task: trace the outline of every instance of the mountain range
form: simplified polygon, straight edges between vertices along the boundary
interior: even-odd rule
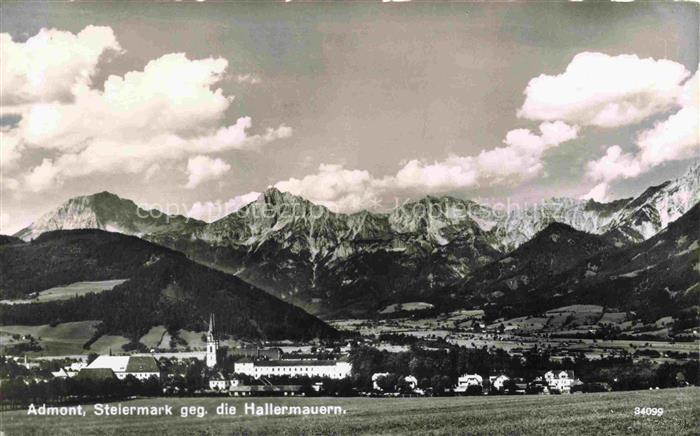
[[[360,212],[353,214],[339,214],[299,197],[270,188],[255,201],[211,224],[140,208],[133,202],[106,192],[72,199],[14,235],[28,241],[47,231],[61,229],[96,228],[133,235],[186,254],[192,260],[234,275],[256,287],[323,317],[356,316],[371,313],[389,303],[433,299],[457,304],[492,303],[492,295],[512,295],[514,286],[527,290],[546,288],[549,296],[553,277],[567,284],[559,275],[566,275],[581,262],[599,252],[616,253],[641,246],[689,211],[700,199],[700,162],[695,162],[682,177],[649,188],[637,197],[604,203],[563,198],[553,199],[535,205],[503,211],[497,208],[451,197],[427,197],[401,206],[387,213]],[[688,228],[688,240],[698,239]],[[553,236],[570,244],[552,242]],[[500,307],[509,306],[496,298]]]
[[[555,223],[549,225],[532,239],[497,261],[481,268],[468,278],[452,285],[441,292],[444,307],[461,306],[485,308],[490,318],[510,317],[540,313],[549,309],[576,304],[595,304],[618,310],[633,312],[642,319],[652,321],[668,315],[686,317],[697,313],[700,291],[700,204],[696,206],[646,241],[619,247],[606,235],[594,235],[576,230],[567,225]]]

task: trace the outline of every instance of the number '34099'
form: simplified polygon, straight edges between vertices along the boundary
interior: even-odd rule
[[[648,407],[634,407],[634,416],[654,416],[659,417],[664,414],[664,408]]]

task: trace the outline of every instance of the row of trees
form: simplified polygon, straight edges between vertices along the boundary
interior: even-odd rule
[[[123,380],[112,378],[97,380],[79,377],[71,378],[55,378],[44,381],[37,381],[26,378],[16,378],[4,381],[0,393],[0,402],[3,408],[14,408],[20,406],[25,406],[30,403],[41,403],[54,404],[102,400],[107,401],[122,399],[132,396],[156,396],[162,394],[161,383],[154,377],[144,381],[140,381],[132,376],[128,376]]]
[[[531,381],[549,370],[573,370],[584,383],[579,389],[585,392],[604,390],[627,390],[674,387],[699,384],[700,365],[696,359],[683,363],[664,363],[658,366],[649,361],[635,361],[629,356],[591,360],[582,355],[555,361],[546,350],[531,350],[521,356],[511,356],[503,350],[474,349],[454,346],[443,349],[427,349],[415,347],[409,352],[392,353],[365,346],[353,348],[350,357],[353,368],[352,376],[342,380],[314,377],[271,376],[266,381],[280,385],[300,385],[307,395],[315,395],[314,383],[323,382],[322,395],[349,396],[373,390],[372,376],[376,373],[390,373],[378,381],[386,392],[411,392],[410,388],[404,379],[408,374],[417,378],[419,388],[439,395],[455,386],[458,377],[465,373],[477,373],[486,378],[493,374],[506,374],[512,379]],[[193,394],[207,388],[209,378],[215,374],[198,359],[180,361],[173,359],[160,359],[161,369],[166,376],[161,382],[154,378],[143,382],[131,377],[121,380],[115,378],[97,380],[79,377],[64,379],[57,378],[35,382],[59,363],[47,363],[36,369],[29,370],[10,359],[0,358],[0,377],[3,381],[0,393],[3,405],[13,407],[31,402],[59,403],[63,402],[119,399],[134,395]],[[264,383],[251,377],[234,374],[233,369],[234,358],[226,358],[221,369],[228,377],[236,377],[244,384],[251,385]],[[515,391],[514,386],[509,385],[505,391]]]
[[[387,372],[395,374],[411,375],[417,378],[421,388],[431,387],[434,392],[442,392],[444,386],[450,387],[455,385],[459,376],[466,373],[475,373],[485,376],[499,374],[505,374],[514,379],[533,380],[548,370],[574,370],[577,378],[587,383],[605,383],[617,390],[646,389],[652,387],[669,387],[682,386],[687,384],[698,385],[699,363],[696,359],[683,363],[664,363],[659,366],[648,360],[636,361],[630,355],[626,356],[589,360],[582,353],[560,360],[554,359],[546,349],[535,349],[524,352],[522,356],[512,356],[502,350],[474,349],[454,346],[439,350],[428,350],[414,347],[408,352],[391,353],[370,347],[360,347],[353,350],[350,356],[353,367],[353,376],[360,391],[369,391],[372,387],[372,374]]]

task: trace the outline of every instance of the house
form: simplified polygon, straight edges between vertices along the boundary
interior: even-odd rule
[[[26,355],[24,355],[23,361],[20,362],[18,358],[14,358],[15,362],[24,367],[28,369],[36,369],[40,367],[40,364],[37,362],[29,362]]]
[[[209,379],[208,383],[211,390],[215,390],[220,391],[226,390],[229,386],[229,381],[220,373],[218,373]]]
[[[504,390],[505,386],[505,383],[511,379],[507,376],[503,374],[495,376],[490,376],[489,379],[490,385],[493,390],[500,391]]]
[[[326,377],[334,379],[341,379],[349,377],[353,366],[349,362],[342,360],[259,360],[244,359],[234,364],[234,372],[240,374],[244,374],[259,378],[263,376],[296,376],[319,377]]]
[[[50,372],[54,378],[70,378],[74,377],[83,369],[87,367],[87,363],[83,361],[79,361],[70,364],[69,366],[63,367],[56,371]]]
[[[71,363],[69,367],[67,367],[66,371],[71,371],[78,372],[84,368],[88,366],[87,362],[81,360],[81,361]]]
[[[373,373],[372,378],[373,390],[378,391],[383,391],[383,389],[379,386],[378,382],[380,378],[385,377],[389,375],[389,373]]]
[[[72,371],[68,370],[65,368],[61,368],[57,371],[52,371],[51,374],[54,378],[71,378],[77,375],[79,371]]]
[[[85,368],[81,370],[81,373],[87,369],[108,369],[112,371],[117,378],[121,380],[130,375],[140,380],[146,380],[152,377],[160,378],[161,374],[157,362],[153,356],[99,356]]]
[[[415,390],[418,386],[418,382],[417,378],[411,375],[404,377],[404,380],[411,390]]]
[[[476,374],[464,374],[458,378],[458,383],[454,390],[455,393],[462,393],[466,392],[471,389],[477,390],[483,388],[483,379],[480,375]]]
[[[253,395],[274,396],[291,396],[304,395],[303,388],[301,385],[240,385],[236,386],[232,386],[229,390],[230,395],[235,396],[249,396]]]
[[[424,393],[422,390],[418,389],[418,381],[416,377],[411,375],[403,377],[403,382],[406,384],[401,388],[402,392],[405,388],[413,392],[417,392]],[[380,385],[380,380],[384,377],[390,376],[390,373],[373,373],[372,378],[373,390],[378,391],[385,391]],[[393,387],[398,389],[398,386]],[[401,380],[395,380],[398,382]]]
[[[553,390],[557,391],[561,393],[570,393],[572,387],[575,383],[576,380],[574,375],[574,371],[568,371],[563,370],[559,371],[549,371],[544,374],[544,380],[548,386],[550,391]]]
[[[514,393],[517,394],[526,394],[527,392],[527,383],[521,382],[516,381],[514,384],[514,389],[515,387]]]

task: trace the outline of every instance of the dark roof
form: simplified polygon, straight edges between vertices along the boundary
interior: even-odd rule
[[[130,356],[126,369],[126,372],[159,372],[159,368],[157,362],[153,356]]]
[[[279,366],[331,366],[335,365],[339,361],[331,360],[275,360],[271,361],[256,361],[254,362],[256,366],[278,367]]]
[[[301,385],[272,385],[274,386],[266,385],[244,385],[240,386],[232,386],[229,390],[232,392],[299,392],[303,389]]]
[[[111,379],[117,378],[111,369],[107,368],[82,368],[76,377],[79,379],[100,380]]]
[[[551,372],[557,376],[562,372],[565,372],[569,378],[574,378],[575,374],[573,370],[552,370],[548,372]]]

